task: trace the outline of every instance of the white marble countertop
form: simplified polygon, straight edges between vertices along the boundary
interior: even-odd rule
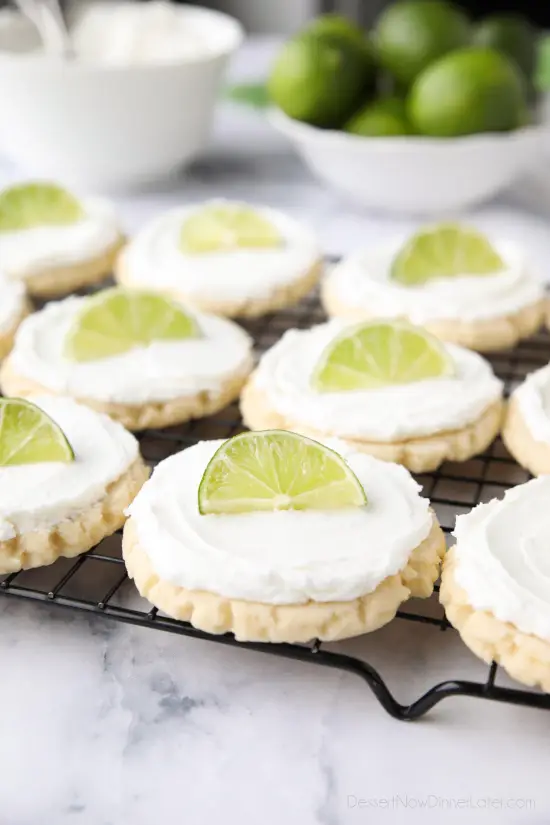
[[[353,675],[205,642],[123,625],[46,606],[0,597],[0,707],[0,825],[149,825],[172,822],[212,825],[216,822],[309,825],[462,823],[547,824],[550,817],[548,774],[548,713],[470,699],[447,699],[420,723],[398,723],[385,714],[364,683]],[[212,151],[191,173],[158,191],[118,198],[129,231],[169,204],[216,195],[243,197],[284,207],[319,228],[328,252],[342,252],[396,226],[353,208],[317,186],[287,149],[254,114],[221,110]],[[454,634],[398,620],[374,635],[337,646],[366,658],[382,672],[401,701],[409,701],[437,682],[449,678],[483,678],[485,671]],[[543,271],[550,257],[550,193],[539,181],[478,212],[477,221],[521,240]],[[236,74],[254,74],[258,54],[248,50],[237,63]],[[4,180],[13,174],[6,168],[0,174]]]

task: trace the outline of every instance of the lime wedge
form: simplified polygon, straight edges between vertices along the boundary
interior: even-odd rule
[[[77,222],[83,218],[84,211],[78,200],[62,188],[54,184],[48,183],[30,183],[15,186],[5,189],[0,194],[0,232],[16,231],[43,226],[56,226],[67,225]]]
[[[276,430],[243,433],[225,442],[216,452],[207,467],[200,483],[198,497],[200,514],[231,514],[244,512],[311,509],[324,510],[366,505],[366,495],[358,479],[341,456],[320,443],[291,432]]]
[[[280,246],[282,239],[276,227],[268,220],[252,208],[242,204],[211,204],[194,213],[184,223],[181,230],[179,245],[181,251],[187,253],[207,253],[233,250],[243,248],[271,248]]]
[[[313,388],[320,392],[340,392],[374,389],[390,385],[404,384],[451,375],[454,371],[453,361],[440,341],[424,330],[400,321],[376,321],[358,325],[345,330],[330,343],[322,354],[314,370],[311,381]]]
[[[0,466],[11,466],[44,462],[70,462],[74,460],[74,453],[61,429],[43,410],[28,401],[16,398],[0,398]]]
[[[435,227],[421,231],[410,239],[400,250],[392,263],[391,272],[392,279],[406,286],[421,285],[433,279],[447,278],[456,276],[491,275],[502,271],[505,267],[505,263],[484,235],[471,228],[453,224],[442,224]]]
[[[124,353],[138,346],[146,346],[155,341],[171,341],[201,336],[196,321],[179,306],[168,298],[155,293],[125,290],[121,288],[112,288],[86,300],[83,308],[75,320],[65,339],[64,350],[66,357],[79,362],[91,361]]]

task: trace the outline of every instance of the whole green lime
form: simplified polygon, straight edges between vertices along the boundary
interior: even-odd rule
[[[393,97],[368,103],[355,113],[345,125],[344,130],[353,134],[374,137],[402,136],[413,133],[407,118],[405,102],[401,99]]]
[[[545,35],[540,38],[537,49],[536,66],[534,76],[534,81],[538,90],[545,92],[550,91],[550,35]]]
[[[512,13],[501,13],[488,16],[475,28],[473,39],[474,44],[484,47],[492,48],[502,52],[517,63],[528,79],[532,78],[535,65],[538,36],[538,31],[527,19],[520,15]]]
[[[389,112],[402,119],[407,120],[407,107],[405,98],[395,95],[391,95],[386,97],[381,97],[376,103],[377,107],[382,110]]]
[[[276,57],[268,82],[268,88],[271,100],[291,118],[326,128],[338,128],[346,121],[362,100],[368,80],[363,51],[358,45],[338,35],[330,34],[320,34],[304,32],[286,42]]]
[[[366,77],[365,82],[374,83],[376,68],[371,46],[364,31],[355,23],[345,16],[335,13],[329,13],[317,17],[300,33],[304,35],[330,35],[341,38],[345,41],[352,43],[360,49],[364,56]]]
[[[373,33],[373,42],[376,57],[381,66],[387,69],[401,84],[410,85],[422,70],[438,58],[453,50],[467,45],[470,39],[471,29],[468,19],[463,12],[444,0],[402,0],[387,8],[377,20]]]
[[[524,124],[527,107],[524,80],[518,67],[501,53],[490,49],[471,47],[456,51],[440,59],[427,68],[416,80],[408,96],[408,113],[414,127],[422,134],[439,137],[451,137],[483,132],[512,130]]]
[[[302,32],[302,34],[337,35],[347,38],[356,43],[362,45],[366,43],[366,36],[362,29],[348,18],[342,15],[335,13],[329,13],[316,17]]]

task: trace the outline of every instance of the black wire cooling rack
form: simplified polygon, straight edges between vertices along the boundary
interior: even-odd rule
[[[0,576],[0,594],[31,600],[101,615],[130,624],[216,642],[351,672],[362,678],[387,712],[399,720],[416,720],[448,696],[467,696],[550,710],[550,695],[528,690],[502,687],[495,684],[498,667],[494,662],[488,669],[485,681],[448,680],[436,685],[407,705],[398,702],[380,673],[365,660],[329,650],[318,639],[308,645],[237,642],[231,634],[219,636],[210,635],[159,613],[157,609],[130,606],[133,585],[128,579],[121,556],[120,534],[116,534],[75,560],[61,559],[50,567]],[[436,472],[417,477],[430,500],[447,535],[453,528],[456,515],[467,511],[479,502],[502,494],[509,487],[527,480],[529,476],[510,457],[498,439],[486,453],[462,464],[446,464]],[[144,459],[152,466],[170,455],[203,439],[231,437],[243,429],[237,405],[232,405],[218,415],[179,427],[162,430],[151,430],[138,435]],[[325,319],[316,294],[312,294],[297,306],[246,325],[256,341],[258,353],[267,350],[287,328],[310,326]],[[550,358],[550,335],[540,333],[512,351],[495,355],[491,360],[496,373],[505,381],[507,393],[531,371],[547,363]],[[399,612],[397,621],[416,622],[432,627],[434,631],[455,632],[439,609],[439,617],[431,616],[432,611],[423,606],[411,613],[409,607]]]

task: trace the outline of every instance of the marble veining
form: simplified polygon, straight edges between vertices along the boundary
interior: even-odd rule
[[[527,812],[484,811],[478,822],[516,824],[550,813],[550,800],[546,791],[547,735],[539,712],[465,700],[448,700],[422,723],[402,724],[387,718],[361,681],[353,676],[214,644],[121,625],[48,607],[1,599],[0,608],[4,668],[0,688],[4,709],[0,741],[1,825],[142,825],[174,818],[182,810],[193,825],[218,821],[279,823],[284,820],[309,825],[337,825],[350,822],[459,822],[465,811],[418,810],[410,806],[423,799],[533,798],[536,808]],[[441,634],[429,628],[396,622],[373,636],[338,645],[338,649],[367,657],[383,672],[401,700],[414,697],[434,681],[455,676],[479,678],[484,671],[453,633]],[[353,801],[385,799],[410,807],[373,810],[355,807]]]

